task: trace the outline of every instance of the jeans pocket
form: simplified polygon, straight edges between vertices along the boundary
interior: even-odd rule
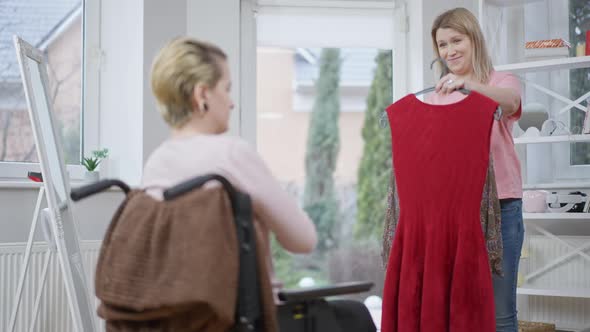
[[[504,204],[501,205],[501,214],[503,219],[508,218],[512,218],[517,217],[522,215],[522,201],[518,200],[514,201],[512,201],[508,203]]]
[[[505,246],[507,241],[509,242],[514,241],[518,241],[522,237],[523,227],[522,205],[522,201],[516,200],[502,205],[501,208],[502,235]]]

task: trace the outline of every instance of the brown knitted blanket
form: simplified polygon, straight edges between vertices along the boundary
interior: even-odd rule
[[[116,213],[104,238],[97,266],[95,283],[96,295],[101,301],[98,311],[99,316],[106,320],[108,331],[227,331],[233,326],[237,298],[238,276],[238,245],[230,201],[222,187],[196,190],[171,201],[157,201],[142,191],[131,191]],[[268,244],[259,225],[255,223],[257,234],[258,263],[265,332],[277,331],[276,314],[265,256]]]

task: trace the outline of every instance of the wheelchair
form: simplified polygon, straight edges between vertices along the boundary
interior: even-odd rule
[[[73,201],[79,201],[116,185],[126,194],[124,202],[119,206],[108,228],[101,249],[96,271],[95,290],[100,302],[98,313],[106,321],[107,331],[250,331],[269,332],[277,330],[286,332],[353,331],[376,331],[367,308],[360,302],[340,300],[326,300],[326,297],[365,292],[374,287],[372,282],[351,282],[328,286],[279,291],[278,298],[283,302],[275,305],[268,275],[263,263],[258,233],[252,214],[252,204],[249,196],[235,189],[227,179],[217,174],[208,174],[185,181],[164,191],[162,201],[155,200],[142,190],[133,190],[124,182],[114,179],[106,179],[72,190],[70,194]],[[209,247],[221,247],[227,255],[222,259],[211,253],[218,249]],[[202,188],[208,182],[219,182],[221,186]],[[194,242],[190,234],[197,234]],[[233,255],[237,266],[232,266]]]

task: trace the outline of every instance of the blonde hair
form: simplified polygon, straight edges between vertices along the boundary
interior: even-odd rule
[[[436,36],[438,29],[452,29],[460,33],[468,36],[472,44],[473,54],[472,63],[473,71],[477,80],[481,83],[487,83],[493,70],[493,65],[486,46],[484,37],[476,17],[468,10],[464,8],[456,8],[447,11],[441,14],[435,19],[431,29],[431,33],[434,51],[436,56],[440,58]]]
[[[216,86],[222,75],[221,60],[226,60],[227,56],[221,49],[214,45],[189,38],[183,37],[171,41],[160,50],[154,59],[151,70],[151,84],[152,90],[157,100],[160,111],[165,121],[171,126],[177,128],[189,121],[193,111],[193,91],[195,86],[200,83],[212,88]]]

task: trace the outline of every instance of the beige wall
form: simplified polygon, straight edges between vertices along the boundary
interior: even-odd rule
[[[257,54],[257,134],[258,150],[269,165],[273,174],[283,181],[303,183],[305,176],[304,162],[308,127],[311,112],[293,112],[294,77],[293,50],[289,49],[269,48],[259,48]],[[340,113],[339,126],[340,130],[340,150],[335,177],[338,183],[356,183],[357,171],[362,153],[363,142],[361,135],[364,113],[358,112]]]

